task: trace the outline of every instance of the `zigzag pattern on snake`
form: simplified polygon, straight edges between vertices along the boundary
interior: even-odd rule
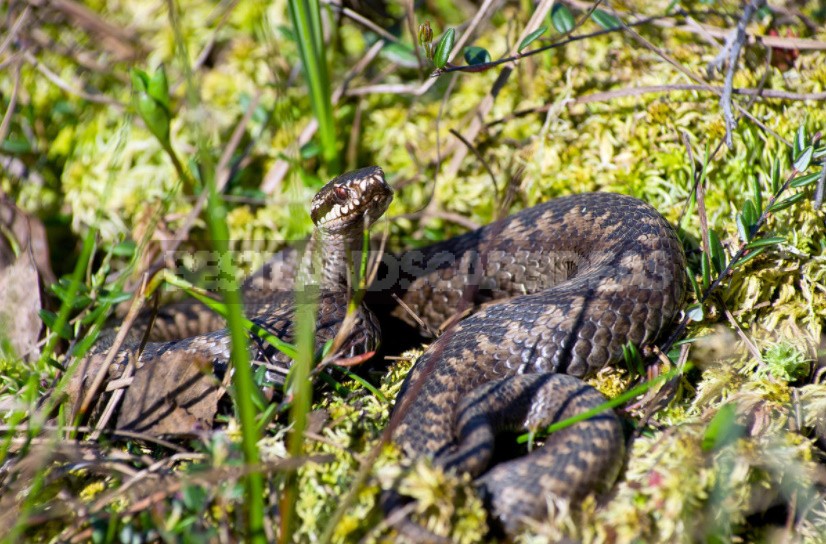
[[[493,436],[501,430],[539,428],[602,403],[603,396],[579,380],[620,359],[623,345],[630,341],[638,345],[653,342],[679,311],[685,292],[685,256],[675,232],[656,210],[631,196],[596,193],[557,198],[462,236],[385,260],[345,349],[351,354],[369,352],[378,343],[378,325],[393,317],[413,324],[412,316],[389,298],[394,293],[430,328],[436,329],[459,312],[475,312],[447,330],[417,361],[398,396],[393,416],[393,439],[407,456],[430,456],[440,466],[474,474],[495,523],[510,534],[517,534],[526,519],[542,519],[547,513],[547,499],[554,496],[573,499],[611,485],[621,464],[623,443],[619,422],[613,413],[606,413],[551,435],[543,446],[526,457],[488,468],[493,452]],[[361,243],[361,231],[385,211],[392,194],[380,169],[372,167],[332,180],[314,200],[313,218],[317,225],[315,241],[323,246],[324,291],[318,345],[335,335],[349,293],[345,276],[348,252]],[[245,282],[245,296],[261,324],[290,340],[292,305],[269,295],[266,286],[281,280],[279,292],[292,288],[298,257],[289,253]],[[141,359],[149,362],[159,351],[188,349],[211,354],[218,368],[228,360],[225,331],[171,343],[150,344]],[[272,352],[260,347],[254,355],[274,361]],[[332,229],[323,222],[334,219],[351,226]],[[362,198],[366,190],[383,196],[378,200]]]

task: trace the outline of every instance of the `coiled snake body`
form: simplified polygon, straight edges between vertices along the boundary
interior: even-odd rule
[[[415,278],[403,300],[434,323],[458,310],[457,303],[468,298],[468,289],[457,280],[457,272],[476,265],[485,273],[475,273],[477,289],[470,288],[473,304],[481,304],[479,311],[447,330],[416,362],[397,399],[393,438],[408,456],[429,456],[445,467],[479,476],[478,485],[495,520],[508,534],[518,533],[525,519],[542,519],[548,514],[548,498],[578,499],[590,491],[611,486],[621,463],[624,449],[619,421],[610,411],[550,435],[543,446],[527,456],[487,469],[493,450],[493,436],[500,430],[539,429],[598,405],[606,399],[580,380],[621,359],[622,347],[630,341],[638,345],[654,341],[680,309],[685,291],[685,256],[674,231],[656,210],[635,198],[621,195],[596,193],[563,197],[536,206],[428,250],[425,260],[448,251],[458,264]]]
[[[488,468],[493,451],[493,437],[500,429],[536,429],[600,404],[605,399],[581,379],[616,361],[629,341],[638,345],[653,342],[679,310],[685,293],[685,256],[674,231],[656,210],[631,196],[598,193],[559,197],[462,236],[386,260],[367,298],[385,321],[388,314],[413,323],[410,311],[433,330],[464,312],[477,310],[448,329],[417,361],[397,398],[393,418],[393,439],[407,456],[430,456],[438,465],[474,474],[494,520],[510,535],[519,531],[525,519],[541,519],[547,515],[547,500],[553,497],[576,499],[597,488],[611,486],[621,463],[624,439],[614,412],[607,412],[548,436],[544,445],[527,456]],[[385,211],[392,194],[379,168],[366,168],[331,181],[314,200],[313,215],[325,244],[322,298],[318,344],[334,336],[346,298],[346,260],[342,256],[361,243],[361,231]],[[254,320],[290,339],[292,305],[276,301],[261,288],[278,279],[282,292],[292,287],[297,261],[291,257],[261,271],[245,284],[247,298],[256,308]],[[348,356],[372,350],[377,343],[377,321],[363,305],[344,350]],[[218,335],[225,348],[210,352],[218,366],[227,361],[226,333],[186,341],[189,350],[215,348]],[[151,350],[181,349],[180,344],[162,343]],[[391,293],[397,295],[410,310],[389,302]]]

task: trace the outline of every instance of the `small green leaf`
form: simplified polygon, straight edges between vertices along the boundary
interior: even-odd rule
[[[329,385],[335,390],[336,394],[343,398],[346,398],[350,395],[351,391],[346,387],[336,380],[326,372],[323,372],[318,375],[321,380],[325,382]]]
[[[701,274],[703,289],[708,289],[710,285],[711,281],[710,279],[711,275],[710,269],[711,267],[708,255],[706,252],[703,252],[701,258]]]
[[[343,373],[352,380],[356,382],[363,388],[367,390],[377,398],[380,402],[388,402],[388,400],[378,389],[365,379],[346,368],[346,367],[336,366],[334,368]]]
[[[142,92],[137,94],[137,111],[149,130],[163,145],[169,145],[169,116],[166,110],[162,106],[146,93]]]
[[[81,324],[85,325],[89,325],[89,324],[94,322],[102,313],[109,309],[105,306],[99,306],[87,314],[82,317],[84,318],[80,320]]]
[[[808,174],[803,176],[799,176],[793,179],[790,184],[790,187],[795,188],[803,187],[814,183],[818,180],[821,174],[819,171],[814,173]]]
[[[798,130],[795,136],[793,151],[796,158],[803,150],[806,146],[807,136],[806,138],[805,126],[801,125]]]
[[[751,241],[746,247],[748,249],[753,249],[775,245],[786,242],[786,238],[779,236],[773,237],[766,237]]]
[[[759,179],[757,175],[752,175],[752,194],[754,202],[758,216],[762,213],[763,209],[762,194],[762,190],[761,185]]]
[[[189,510],[200,512],[204,509],[206,505],[207,495],[205,489],[199,485],[188,485],[184,487],[182,495],[184,504]]]
[[[112,255],[120,257],[132,257],[136,250],[136,244],[133,240],[129,240],[118,243],[111,248]]]
[[[622,24],[618,18],[600,9],[595,9],[591,15],[591,17],[598,25],[607,30],[612,30],[621,28]]]
[[[85,326],[90,324],[97,320],[100,315],[109,309],[106,305],[100,305],[95,308],[87,314],[81,319],[81,324]]]
[[[49,366],[56,369],[57,370],[65,372],[67,370],[58,361],[51,357],[48,357],[45,362]]]
[[[743,213],[736,213],[736,224],[739,236],[743,242],[748,242],[750,229],[747,221],[745,218]]]
[[[565,5],[556,3],[553,7],[551,14],[551,21],[556,31],[562,34],[567,34],[574,30],[575,25],[575,21],[569,9]]]
[[[33,148],[31,144],[24,138],[19,138],[9,134],[0,144],[0,150],[14,154],[19,154],[31,152]]]
[[[629,342],[623,346],[623,354],[626,366],[631,374],[635,373],[638,375],[642,375],[646,372],[643,363],[642,358],[637,347],[631,342]]]
[[[791,206],[803,199],[805,196],[805,192],[799,192],[792,196],[781,201],[777,202],[772,206],[768,209],[773,213],[782,210]]]
[[[439,41],[436,47],[433,60],[436,68],[442,69],[447,63],[455,41],[455,30],[452,28],[448,28]]]
[[[162,64],[155,72],[148,83],[147,92],[153,99],[166,109],[167,113],[170,112],[170,106],[168,82],[164,67]]]
[[[490,53],[486,49],[475,46],[469,46],[464,49],[464,58],[468,65],[472,65],[485,64],[491,61]]]
[[[688,279],[696,298],[699,300],[701,298],[702,294],[700,287],[696,279],[695,274],[690,267],[686,267],[686,272]]]
[[[526,36],[519,45],[518,52],[520,53],[529,45],[537,39],[548,30],[546,26],[541,26],[543,27],[538,28]]]
[[[742,266],[751,260],[755,258],[767,250],[769,246],[764,246],[751,251],[733,264],[733,268]]]
[[[725,253],[718,237],[713,230],[709,230],[710,255],[709,256],[712,264],[716,272],[719,273],[725,269],[727,263]]]
[[[86,335],[83,339],[74,344],[69,354],[72,356],[81,356],[87,352],[97,340],[100,334],[100,330],[96,330],[91,333]]]
[[[759,219],[759,216],[755,205],[751,199],[748,199],[744,204],[742,212],[743,216],[747,223],[750,228],[756,224]]]
[[[322,361],[330,352],[332,348],[334,343],[333,339],[328,339],[325,343],[321,348],[315,359],[318,362]]]
[[[130,75],[132,83],[133,89],[136,92],[147,92],[149,83],[149,78],[147,74],[143,71],[139,69],[134,68],[130,70]]]
[[[800,172],[805,171],[808,167],[811,161],[814,150],[812,146],[807,146],[801,153],[795,161],[793,166]]]
[[[304,145],[299,149],[301,160],[307,160],[316,157],[320,154],[321,150],[319,143],[315,140],[311,140]]]
[[[707,452],[718,450],[724,446],[734,441],[742,435],[744,428],[736,423],[736,406],[730,403],[722,405],[709,424],[703,438],[701,445],[703,451]]]
[[[113,291],[109,292],[106,292],[101,295],[98,300],[104,303],[108,303],[114,305],[123,302],[132,298],[132,294],[127,292],[119,291]]]
[[[413,49],[400,43],[388,42],[381,50],[381,57],[389,61],[404,67],[407,68],[414,68],[418,66],[418,59]]]
[[[65,323],[59,332],[54,330],[57,323],[57,314],[48,310],[42,309],[38,311],[39,316],[43,322],[49,329],[57,333],[59,337],[66,340],[70,340],[72,337],[72,330],[68,323]]]
[[[779,158],[775,158],[772,163],[771,176],[771,182],[772,194],[776,194],[779,190],[781,186],[780,181],[780,163]]]

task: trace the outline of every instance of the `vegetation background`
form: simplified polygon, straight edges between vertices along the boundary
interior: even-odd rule
[[[586,191],[617,191],[654,204],[680,231],[687,251],[693,288],[679,343],[650,358],[629,352],[625,367],[605,370],[593,382],[612,399],[642,382],[642,394],[621,409],[633,428],[633,443],[622,478],[605,500],[552,509],[551,520],[520,538],[526,542],[556,541],[564,536],[588,542],[826,542],[823,453],[826,436],[826,387],[821,382],[826,265],[822,200],[826,82],[826,10],[821,2],[583,2],[407,2],[263,1],[13,0],[0,6],[1,192],[3,196],[0,389],[0,533],[7,541],[369,541],[394,539],[376,502],[380,488],[395,485],[417,500],[417,522],[462,543],[486,537],[485,514],[467,479],[443,474],[423,461],[405,469],[379,440],[400,383],[415,354],[324,390],[296,389],[291,415],[281,417],[249,400],[255,376],[239,359],[236,403],[217,431],[183,442],[120,434],[69,420],[61,392],[74,366],[119,304],[129,301],[165,243],[234,252],[239,277],[261,265],[266,255],[311,232],[307,203],[324,181],[349,168],[381,165],[398,194],[388,214],[392,250],[444,239],[549,198]],[[660,362],[665,379],[652,379],[651,365]],[[727,125],[725,111],[730,100],[736,125]],[[721,99],[727,74],[735,93]]]

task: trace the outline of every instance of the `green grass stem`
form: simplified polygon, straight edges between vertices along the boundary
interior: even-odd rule
[[[330,174],[338,174],[342,168],[337,147],[337,142],[326,56],[324,52],[323,33],[318,0],[289,0],[288,4],[290,17],[294,28],[302,64],[302,70],[308,85],[312,109],[318,122],[318,133],[322,156]]]
[[[253,400],[255,388],[248,350],[248,337],[243,325],[242,300],[235,278],[235,266],[231,259],[220,258],[219,262],[223,265],[222,275],[227,278],[227,287],[224,299],[228,311],[226,318],[231,337],[231,355],[234,369],[233,382],[235,389],[234,401],[242,429],[242,447],[246,464],[250,467],[260,464],[258,445],[259,434],[256,419],[257,413]],[[198,162],[201,166],[204,184],[208,193],[206,217],[214,251],[220,256],[227,256],[229,232],[226,220],[227,212],[216,186],[214,167],[208,139],[201,126],[196,123],[195,129],[198,152]],[[244,500],[247,517],[247,537],[251,542],[260,543],[267,542],[264,530],[264,496],[263,475],[258,471],[251,471],[246,478],[247,493]],[[175,34],[178,59],[186,76],[186,93],[190,107],[197,110],[202,108],[201,102],[181,29],[175,0],[168,0],[169,18]]]

